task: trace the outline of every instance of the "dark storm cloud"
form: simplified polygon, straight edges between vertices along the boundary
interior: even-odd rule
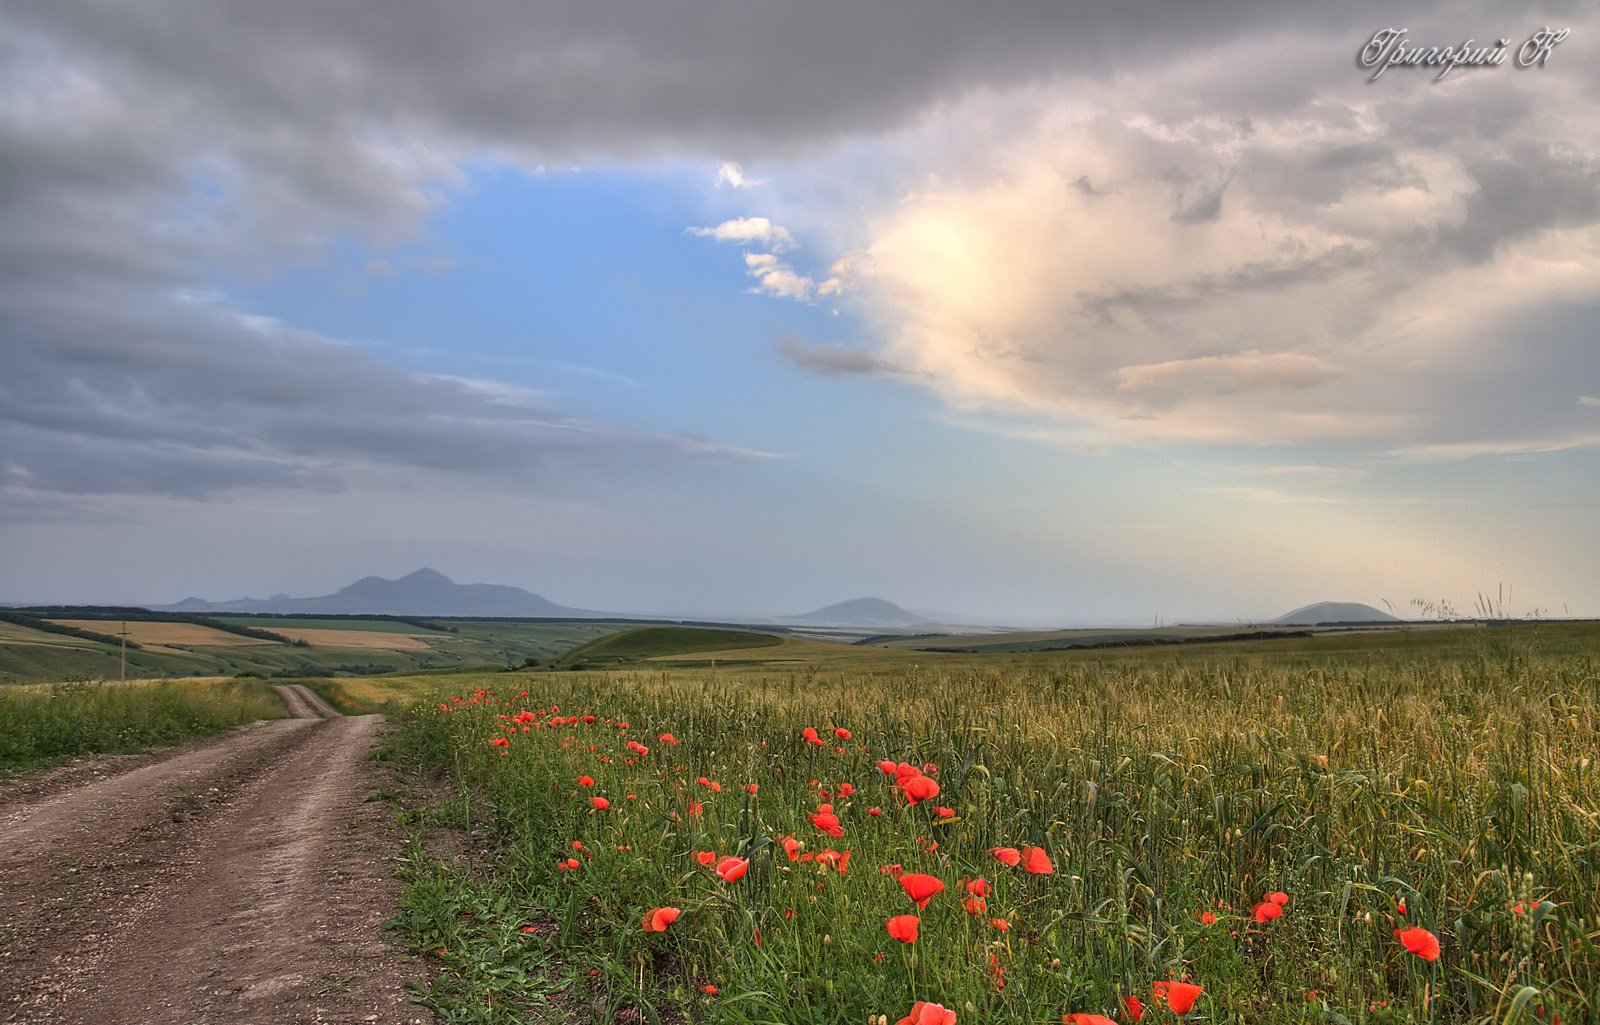
[[[45,508],[47,495],[156,494],[200,498],[252,487],[337,488],[363,467],[536,477],[654,455],[730,457],[748,454],[706,439],[612,431],[469,383],[412,376],[367,350],[235,314],[223,300],[193,295],[205,261],[270,266],[287,250],[314,250],[332,236],[360,236],[382,245],[412,233],[470,158],[533,163],[682,155],[745,158],[815,152],[841,137],[897,127],[938,101],[1061,75],[1163,65],[1233,36],[1281,27],[1281,5],[1255,0],[1208,6],[1165,0],[1102,5],[1036,4],[980,8],[957,2],[606,6],[502,1],[451,5],[415,0],[13,0],[0,13],[0,477],[15,509]],[[1593,214],[1592,168],[1559,152],[1485,156],[1486,191],[1523,224],[1530,214],[1497,160],[1540,166],[1557,183],[1547,223]],[[810,371],[833,375],[896,372],[876,357],[785,340],[779,353]],[[1295,10],[1294,30],[1359,33],[1382,25],[1385,7]],[[1222,212],[1224,184],[1185,198],[1178,219],[1208,223]],[[1458,246],[1484,248],[1511,229],[1484,222],[1463,227]],[[1511,108],[1481,114],[1490,127],[1517,122]],[[1115,187],[1082,178],[1079,188],[1094,195]],[[1354,165],[1385,159],[1357,152]]]

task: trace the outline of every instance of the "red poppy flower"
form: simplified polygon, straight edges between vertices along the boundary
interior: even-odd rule
[[[1026,847],[1022,853],[1024,866],[1029,873],[1046,875],[1054,873],[1053,865],[1046,851],[1040,847]]]
[[[808,742],[816,746],[824,746],[824,742],[820,737],[815,727],[806,727],[802,732],[803,738]]]
[[[982,877],[978,877],[967,882],[965,888],[970,895],[980,897],[987,897],[991,891],[990,883]]]
[[[1280,918],[1283,913],[1282,906],[1267,900],[1256,905],[1254,909],[1254,920],[1259,924]]]
[[[603,811],[610,807],[610,802],[606,797],[597,796],[589,798],[589,802],[595,809]]]
[[[677,920],[681,913],[680,908],[668,906],[654,909],[646,913],[643,923],[644,932],[660,933],[666,931],[667,927]]]
[[[1015,867],[1021,862],[1021,852],[1015,847],[997,847],[991,849],[990,853],[998,860],[1010,866]]]
[[[748,783],[745,788],[748,793],[753,795],[757,793],[759,788],[757,783]]]
[[[842,740],[850,740],[852,737],[851,731],[843,727],[836,727],[834,731],[836,737]]]
[[[717,861],[715,868],[716,874],[726,882],[731,883],[736,882],[744,877],[748,869],[748,860],[731,856],[726,856]]]
[[[955,1025],[957,1019],[955,1012],[937,1004],[918,1000],[913,1005],[909,1014],[900,1020],[896,1025]]]
[[[919,935],[920,920],[916,915],[904,914],[891,917],[886,921],[886,931],[890,937],[904,943],[912,943],[916,941]]]
[[[904,873],[899,877],[899,881],[909,897],[921,908],[925,909],[932,897],[944,889],[944,882],[933,876],[920,873]]]
[[[1199,914],[1198,917],[1202,924],[1208,926],[1214,924],[1217,919],[1216,914],[1210,911],[1204,911]]]
[[[896,775],[896,763],[891,760],[884,759],[876,762],[877,766],[884,775]]]
[[[793,862],[798,860],[802,844],[792,836],[786,836],[780,841],[790,861]]]
[[[1062,1020],[1065,1025],[1118,1025],[1114,1020],[1104,1015],[1089,1013],[1075,1013],[1064,1016]]]
[[[1130,995],[1124,999],[1124,1003],[1128,1017],[1133,1021],[1137,1022],[1141,1020],[1143,1014],[1144,1006],[1139,997]]]
[[[1010,925],[1008,921],[1002,918],[990,918],[990,925],[999,931],[1004,933],[1009,931]]]
[[[713,851],[697,851],[694,855],[701,865],[710,867],[716,861],[717,857]]]
[[[716,995],[718,991],[717,987],[713,984],[706,984],[701,987],[702,992],[709,995]]]
[[[937,796],[940,792],[939,784],[929,777],[918,775],[904,780],[901,785],[910,803],[914,805],[921,801],[930,799]]]
[[[1173,1013],[1180,1015],[1187,1014],[1192,1008],[1196,1000],[1203,991],[1203,987],[1191,983],[1175,981],[1165,981],[1155,983],[1155,994],[1158,999],[1164,999]]]
[[[832,812],[830,805],[819,806],[819,811],[811,816],[811,822],[818,829],[836,838],[844,835],[838,816]]]
[[[1427,961],[1436,961],[1440,954],[1440,943],[1438,937],[1428,930],[1420,927],[1413,927],[1402,930],[1395,930],[1395,937],[1411,953]]]
[[[504,737],[497,737],[490,742],[493,746],[505,748],[509,746],[509,740]]]
[[[577,778],[577,785],[584,787],[591,787],[595,785],[594,779],[591,776],[583,775]]]
[[[964,903],[964,907],[967,913],[975,917],[984,914],[987,910],[987,903],[980,897],[973,896],[967,898]]]
[[[1286,906],[1289,901],[1289,896],[1284,891],[1275,891],[1265,895],[1263,899],[1280,907]]]
[[[872,817],[878,817],[882,815],[882,809],[879,807],[873,806],[875,807],[869,807],[867,811],[868,815]]]

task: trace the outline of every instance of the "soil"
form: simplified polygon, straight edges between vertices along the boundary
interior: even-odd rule
[[[396,948],[382,930],[401,889],[392,869],[400,841],[385,805],[370,799],[386,780],[367,756],[385,726],[381,716],[343,717],[303,686],[277,688],[294,719],[260,723],[166,752],[83,763],[7,788],[0,796],[0,1022],[60,1025],[262,1025],[284,1023],[430,1023],[432,1014],[408,1001],[406,984],[427,974],[421,962]]]

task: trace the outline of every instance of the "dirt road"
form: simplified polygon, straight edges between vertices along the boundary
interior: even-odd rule
[[[384,724],[379,716],[342,717],[310,690],[292,686],[277,689],[294,718],[257,724],[175,751],[64,770],[0,796],[0,1022],[112,1025],[427,1022],[431,1016],[406,998],[405,983],[424,974],[420,964],[394,950],[380,932],[400,888],[392,873],[395,844],[384,805],[366,800],[382,782],[366,757]]]

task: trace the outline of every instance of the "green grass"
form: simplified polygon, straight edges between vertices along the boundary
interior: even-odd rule
[[[255,720],[284,717],[284,707],[266,684],[252,681],[221,681],[204,683],[86,684],[0,688],[0,777],[40,769],[85,755],[135,752],[215,733]]]
[[[531,996],[495,981],[517,978],[532,944],[565,963],[607,1013],[728,1023],[898,1020],[919,999],[955,1008],[962,1022],[1057,1022],[1067,1013],[1117,1014],[1126,995],[1144,999],[1146,1023],[1177,1020],[1151,993],[1155,980],[1188,977],[1205,988],[1188,1021],[1258,1023],[1582,1022],[1600,1018],[1600,632],[1593,623],[1497,633],[1370,634],[1167,649],[939,658],[880,649],[858,660],[732,673],[666,669],[467,678],[409,714],[398,755],[455,779],[454,815],[493,841],[488,865],[417,868],[404,922],[418,951],[446,950],[431,1001],[452,1020],[516,1021]],[[887,869],[933,874],[946,885],[921,914],[921,938],[910,946],[888,938],[885,919],[915,910]],[[935,767],[939,796],[912,808],[878,759]],[[1047,850],[1055,872],[1038,876],[998,863],[990,848],[1031,845]],[[1413,924],[1438,934],[1444,955],[1432,964],[1405,952],[1392,933]],[[748,875],[728,885],[697,861],[699,850],[749,857]],[[787,856],[779,840],[793,835],[809,854],[850,851],[848,873]],[[1258,925],[1251,908],[1276,889],[1290,896],[1283,918]],[[684,913],[661,935],[640,928],[649,909],[672,905]],[[982,877],[991,887],[981,914],[966,914],[964,883]],[[834,805],[844,836],[828,837],[810,819],[824,800]]]
[[[597,666],[635,662],[656,657],[764,648],[780,645],[784,639],[776,635],[752,631],[678,626],[646,626],[616,632],[586,643],[563,655],[555,664],[560,667]]]

